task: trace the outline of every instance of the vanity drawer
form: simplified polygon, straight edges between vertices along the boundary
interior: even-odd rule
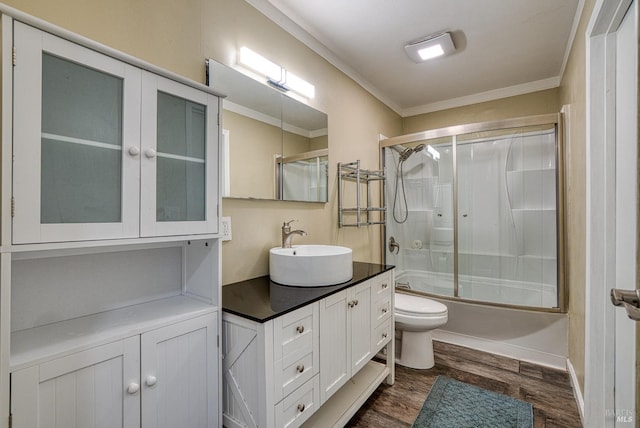
[[[393,288],[393,277],[392,272],[387,272],[378,276],[373,279],[374,283],[373,285],[375,299],[378,300],[386,298],[386,296],[390,295]]]
[[[319,316],[318,303],[314,303],[277,318],[274,321],[274,361],[284,360],[282,366],[288,366],[292,364],[303,355],[313,352],[317,353],[319,341]]]
[[[376,353],[388,342],[394,337],[392,335],[393,331],[392,322],[391,318],[377,326],[375,330],[374,343],[375,350],[374,353]]]
[[[393,309],[391,306],[391,295],[389,294],[375,303],[375,325],[379,325],[382,322],[390,318],[391,317],[391,313]]]
[[[291,393],[313,377],[318,371],[319,366],[318,361],[318,353],[310,352],[289,364],[284,365],[282,359],[275,362],[274,367],[274,387],[275,401],[278,401]]]
[[[275,407],[275,427],[292,428],[299,427],[317,410],[320,404],[320,392],[319,375],[316,375],[310,380],[281,401]]]

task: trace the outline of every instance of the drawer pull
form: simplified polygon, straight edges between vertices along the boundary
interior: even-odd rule
[[[382,338],[384,339],[387,338],[388,334],[386,332],[382,334]]]
[[[303,373],[304,371],[304,365],[301,364],[296,367],[296,371],[299,373]]]
[[[303,325],[298,325],[296,329],[297,333],[302,334],[304,331],[305,330]]]
[[[383,288],[381,289],[385,289],[388,288],[388,284],[387,283],[383,283],[381,287]]]
[[[389,311],[388,310],[387,308],[383,308],[382,311],[383,314],[385,314]]]
[[[305,404],[303,403],[299,404],[298,403],[297,409],[300,413],[304,412],[305,408]]]

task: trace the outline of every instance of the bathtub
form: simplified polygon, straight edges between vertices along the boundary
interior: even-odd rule
[[[396,271],[396,285],[401,287],[408,283],[412,292],[428,293],[430,298],[445,304],[448,308],[449,319],[446,325],[433,332],[433,339],[555,368],[566,370],[568,347],[567,339],[568,323],[567,314],[492,306],[480,303],[461,301],[453,297],[452,275],[418,271]],[[500,297],[499,303],[538,306],[541,301],[550,304],[556,300],[554,287],[525,282],[492,280],[485,278],[474,278],[459,276],[459,295],[466,299],[493,301],[499,301],[494,297]]]
[[[540,308],[553,308],[557,306],[556,286],[534,282],[520,281],[464,275],[459,275],[458,294],[460,298],[482,302]],[[414,270],[407,270],[396,274],[397,283],[408,284],[412,290],[436,295],[453,297],[453,273],[442,273]]]

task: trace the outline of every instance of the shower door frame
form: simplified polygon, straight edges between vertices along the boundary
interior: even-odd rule
[[[498,120],[451,126],[382,139],[379,141],[380,168],[386,171],[384,149],[400,144],[407,145],[442,138],[451,138],[453,155],[453,216],[454,242],[453,259],[454,296],[449,296],[412,290],[406,291],[449,300],[517,309],[523,309],[541,312],[548,312],[567,313],[568,299],[565,284],[565,200],[564,193],[565,189],[564,162],[564,126],[562,113],[551,113]],[[557,240],[556,244],[557,252],[557,307],[545,308],[475,300],[458,297],[458,204],[456,144],[458,136],[478,132],[494,131],[544,125],[554,125],[556,130],[556,144],[555,148],[556,162],[556,216]],[[386,223],[381,230],[381,241],[383,245],[383,262],[387,263],[387,252],[385,248],[387,236]],[[386,207],[386,191],[383,187],[381,197]]]

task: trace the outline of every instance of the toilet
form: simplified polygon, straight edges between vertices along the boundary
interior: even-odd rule
[[[408,367],[418,369],[427,369],[434,366],[434,358],[431,331],[444,325],[448,319],[448,307],[439,302],[415,295],[400,293],[396,292],[394,312],[395,318],[395,329],[401,331],[400,357],[396,359],[396,363]]]

